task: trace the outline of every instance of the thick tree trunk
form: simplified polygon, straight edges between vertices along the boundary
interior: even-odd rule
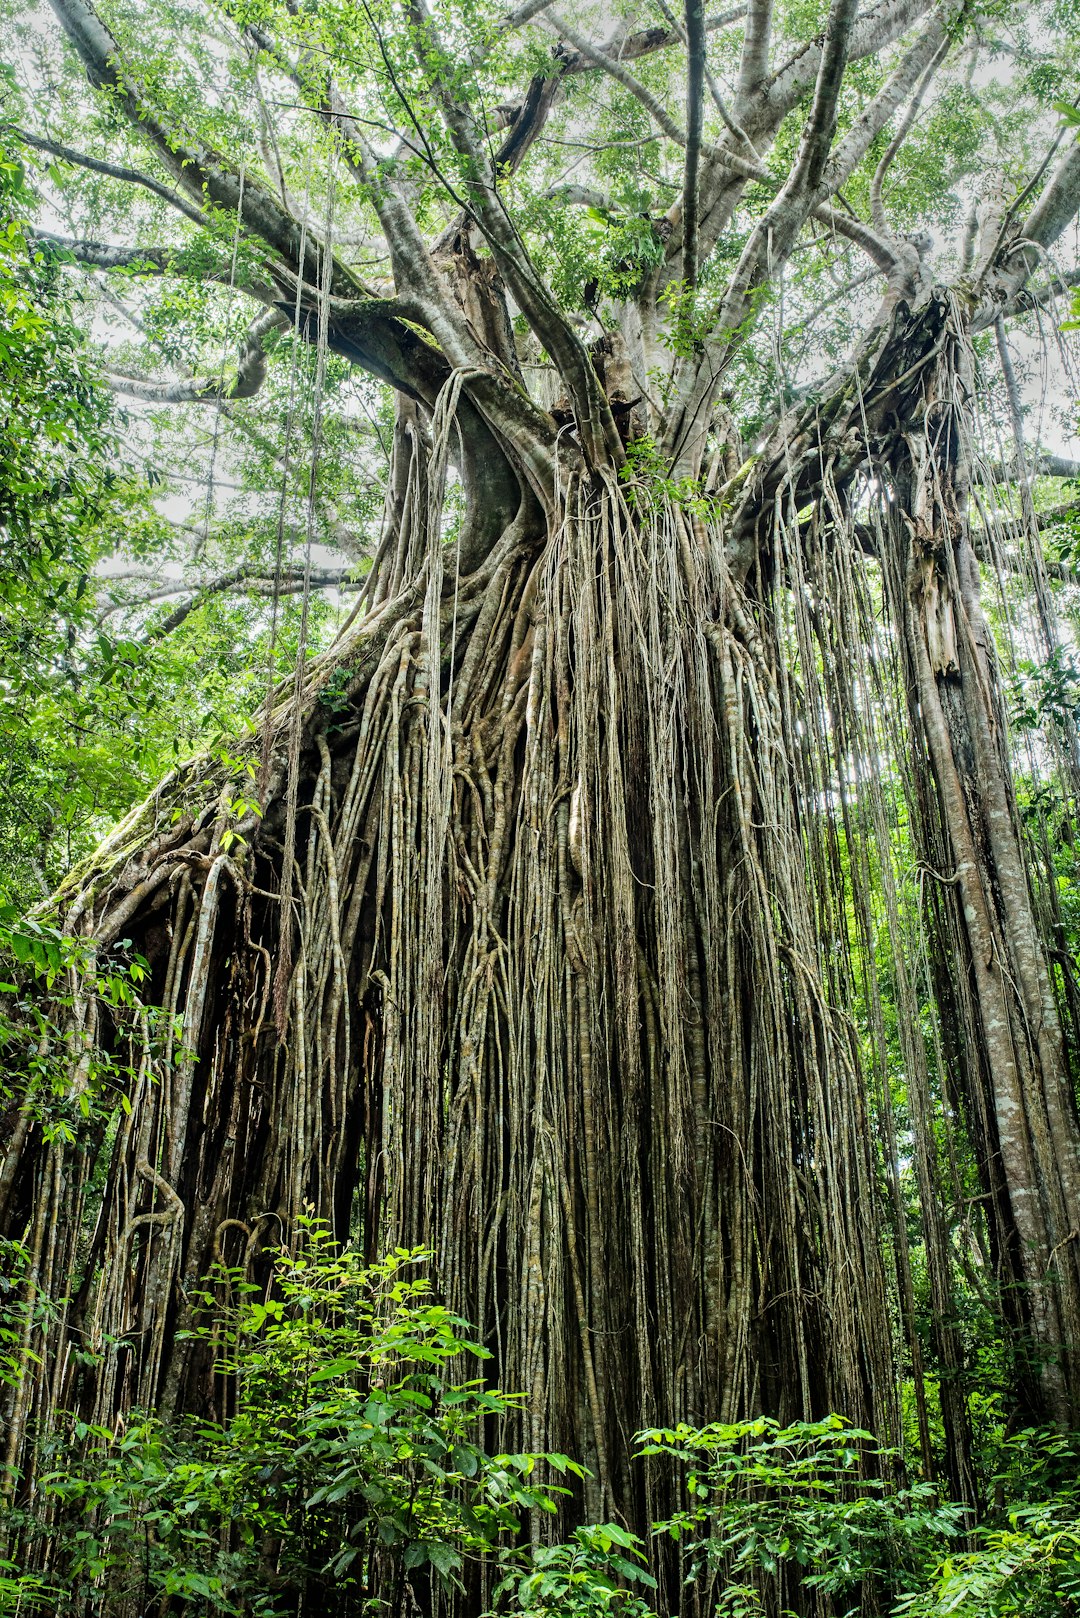
[[[1080,1407],[1080,1144],[1073,1085],[1044,942],[1037,924],[1019,830],[992,639],[979,602],[979,569],[970,541],[966,511],[972,441],[973,366],[958,304],[950,306],[939,343],[940,352],[921,383],[922,416],[896,453],[890,471],[896,498],[890,530],[892,608],[901,634],[913,732],[936,783],[936,801],[916,824],[921,856],[936,879],[935,914],[944,900],[948,937],[941,954],[953,972],[955,1087],[963,1093],[991,1214],[1002,1296],[1017,1333],[1016,1343],[1033,1410],[1062,1423],[1075,1424]]]
[[[77,1147],[24,1155],[8,1223],[18,1229],[55,1174],[76,1211],[100,1185],[100,1207],[88,1248],[76,1213],[53,1223],[55,1276],[78,1281],[15,1437],[59,1402],[106,1421],[130,1405],[199,1409],[215,1397],[203,1349],[188,1339],[192,1295],[217,1258],[251,1268],[307,1205],[375,1252],[397,1243],[430,1245],[438,1284],[494,1349],[493,1378],[529,1394],[528,1415],[502,1442],[578,1454],[594,1473],[579,1510],[644,1523],[670,1505],[662,1480],[630,1466],[634,1432],[648,1424],[734,1418],[765,1410],[789,1419],[838,1409],[888,1439],[897,1436],[897,1410],[867,1113],[850,1029],[822,985],[797,796],[776,685],[777,665],[723,559],[722,535],[655,490],[573,470],[543,528],[528,501],[483,566],[464,579],[445,577],[440,525],[444,453],[413,434],[408,469],[395,479],[388,593],[313,668],[298,706],[277,711],[263,816],[234,823],[206,795],[201,765],[165,787],[65,893],[69,924],[108,941],[123,932],[149,958],[163,1021],[87,1027],[133,1069],[129,1115],[84,1126]],[[283,871],[292,859],[290,939],[282,936]],[[66,1357],[73,1339],[101,1348],[95,1367]],[[323,700],[330,680],[350,693],[345,712]]]

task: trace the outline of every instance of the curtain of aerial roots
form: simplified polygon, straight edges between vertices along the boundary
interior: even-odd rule
[[[1075,1422],[1080,1412],[1080,1134],[1061,1018],[1031,890],[1037,876],[1025,859],[993,642],[980,602],[980,578],[966,513],[976,467],[971,420],[973,360],[954,306],[945,305],[938,357],[920,382],[923,432],[902,444],[887,471],[896,498],[883,530],[887,593],[898,626],[913,734],[936,789],[932,803],[926,791],[913,816],[916,845],[934,893],[929,909],[943,975],[942,995],[952,1040],[948,1076],[964,1108],[984,1178],[991,1255],[1025,1363],[1018,1366],[1037,1410],[1061,1422]],[[1049,653],[1056,636],[1036,532],[1018,561],[1028,578],[1028,622],[1037,624]],[[1071,798],[1073,766],[1068,748],[1048,751],[1036,775],[1048,783],[1056,775]],[[990,530],[988,560],[1001,564]]]
[[[592,1468],[583,1509],[642,1522],[670,1504],[666,1476],[630,1464],[634,1430],[650,1423],[841,1411],[893,1441],[898,1421],[869,1108],[851,1019],[835,820],[800,809],[796,719],[819,713],[784,672],[770,620],[723,576],[721,537],[677,507],[600,479],[569,478],[542,540],[514,530],[469,580],[444,575],[440,523],[451,399],[430,450],[417,430],[394,486],[402,496],[372,610],[315,668],[353,671],[346,714],[309,694],[298,769],[295,848],[288,850],[287,767],[271,764],[266,812],[245,850],[224,849],[217,806],[186,810],[198,782],[169,786],[98,862],[70,912],[87,932],[132,938],[154,965],[154,997],[167,1013],[116,1026],[84,1007],[82,1041],[110,1043],[133,1071],[129,1107],[78,1143],[26,1158],[13,1223],[30,1230],[40,1292],[71,1297],[38,1338],[11,1436],[31,1484],[33,1431],[57,1405],[110,1421],[125,1407],[203,1408],[221,1397],[203,1349],[186,1338],[193,1290],[218,1257],[266,1279],[262,1254],[307,1204],[377,1252],[395,1243],[431,1245],[437,1284],[493,1348],[492,1378],[529,1396],[527,1411],[502,1442],[567,1450]],[[282,864],[292,854],[290,975],[275,1018]],[[839,744],[829,733],[806,756]]]
[[[1076,1230],[1080,1208],[1080,1137],[1045,931],[1055,920],[1056,876],[1026,859],[994,647],[979,601],[979,571],[967,514],[974,469],[971,353],[955,308],[945,299],[927,315],[926,360],[900,415],[908,427],[883,436],[881,458],[842,496],[827,479],[811,515],[778,509],[780,638],[787,648],[789,735],[804,725],[802,800],[812,823],[807,847],[830,997],[853,1002],[870,1071],[875,1071],[882,1169],[895,1224],[895,1286],[913,1380],[920,1439],[928,1469],[934,1470],[924,1370],[931,1369],[944,1426],[947,1476],[957,1498],[974,1499],[957,1283],[1003,1326],[1030,1415],[1074,1422],[1080,1409],[1080,1294]],[[1057,643],[1037,530],[988,512],[975,486],[980,551],[1023,594],[1021,629],[1047,656]],[[1068,737],[1047,735],[1027,764],[1036,783],[1059,783],[1071,803],[1077,780]],[[902,1165],[921,1213],[925,1274],[922,1298],[912,1274]],[[1069,979],[1058,974],[1057,985],[1067,1006]]]

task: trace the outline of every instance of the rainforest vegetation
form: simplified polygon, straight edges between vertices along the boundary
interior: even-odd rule
[[[112,1618],[371,1617],[1041,1618],[1080,1611],[1080,383],[1080,7],[1072,0],[753,0],[714,12],[687,0],[0,0],[0,1613]]]

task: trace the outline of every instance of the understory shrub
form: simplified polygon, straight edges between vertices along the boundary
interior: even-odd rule
[[[40,1481],[37,1506],[8,1509],[0,1555],[0,1613],[113,1618],[281,1618],[296,1611],[401,1618],[455,1601],[461,1618],[647,1618],[660,1612],[645,1544],[622,1524],[588,1524],[554,1545],[529,1530],[537,1512],[551,1519],[586,1471],[561,1453],[503,1453],[497,1444],[501,1424],[524,1397],[484,1385],[485,1353],[462,1320],[438,1302],[425,1275],[431,1255],[402,1248],[374,1265],[308,1217],[294,1247],[276,1252],[271,1279],[258,1284],[239,1268],[219,1267],[196,1297],[189,1347],[207,1362],[208,1410],[169,1422],[138,1412],[114,1430],[70,1418],[52,1442],[53,1467]],[[696,1611],[719,1618],[783,1618],[796,1613],[892,1615],[906,1618],[1071,1618],[1080,1604],[1080,1517],[1074,1448],[1061,1434],[1023,1433],[1002,1440],[997,1509],[977,1528],[928,1481],[906,1481],[900,1455],[839,1416],[782,1426],[774,1419],[653,1429],[638,1435],[639,1463],[669,1470],[685,1505],[651,1528],[658,1552],[672,1548]],[[20,1573],[22,1554],[32,1540],[47,1540],[46,1575]]]

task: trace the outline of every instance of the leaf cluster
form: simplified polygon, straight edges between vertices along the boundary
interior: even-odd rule
[[[52,1472],[42,1485],[68,1522],[61,1553],[73,1588],[114,1590],[137,1573],[147,1603],[177,1597],[208,1613],[266,1615],[295,1610],[296,1600],[361,1602],[360,1610],[400,1611],[410,1589],[461,1588],[469,1565],[501,1548],[504,1597],[523,1582],[523,1611],[548,1612],[540,1597],[553,1586],[614,1590],[622,1561],[638,1553],[616,1526],[574,1543],[563,1560],[535,1566],[512,1547],[529,1512],[552,1513],[584,1469],[561,1454],[503,1453],[483,1441],[522,1400],[486,1386],[482,1377],[462,1374],[489,1356],[469,1338],[467,1325],[435,1299],[422,1272],[430,1254],[401,1248],[375,1265],[331,1240],[324,1224],[305,1216],[297,1248],[279,1251],[269,1288],[246,1278],[243,1268],[221,1267],[194,1301],[200,1312],[193,1339],[207,1356],[216,1387],[228,1390],[229,1416],[166,1423],[147,1413],[118,1433],[73,1422],[71,1437],[85,1448],[81,1464]],[[616,1611],[608,1602],[559,1611]],[[385,1591],[399,1591],[397,1608]]]
[[[669,1458],[684,1467],[688,1507],[654,1527],[682,1543],[690,1580],[716,1582],[720,1588],[714,1611],[740,1618],[746,1613],[789,1610],[800,1586],[856,1610],[864,1598],[890,1594],[914,1582],[938,1543],[961,1532],[962,1508],[940,1502],[935,1487],[926,1481],[897,1486],[898,1453],[878,1446],[871,1434],[834,1415],[819,1421],[783,1425],[767,1416],[739,1423],[649,1430],[639,1435],[641,1456]]]

